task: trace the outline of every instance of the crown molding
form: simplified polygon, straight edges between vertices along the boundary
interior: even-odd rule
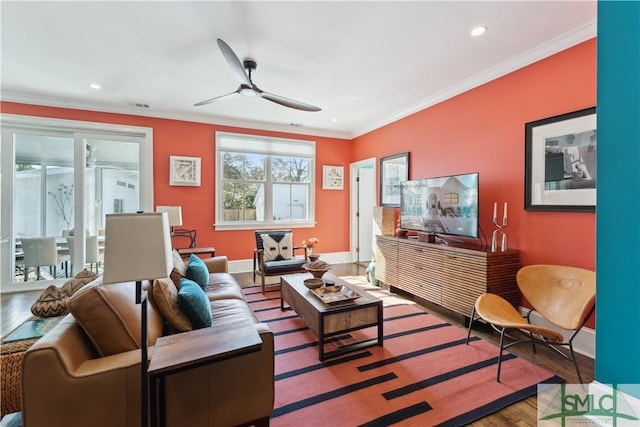
[[[348,132],[335,132],[311,128],[292,128],[286,125],[279,125],[265,122],[238,120],[215,116],[177,113],[150,109],[140,110],[135,107],[116,107],[109,105],[99,105],[76,100],[29,95],[6,92],[1,92],[0,97],[1,101],[11,102],[49,107],[64,108],[115,114],[119,114],[164,119],[194,122],[229,127],[234,127],[285,133],[291,134],[352,140],[352,134]]]
[[[408,107],[402,111],[356,132],[353,139],[387,125],[451,98],[510,73],[597,36],[597,21],[594,20],[559,37],[510,59],[451,87]]]

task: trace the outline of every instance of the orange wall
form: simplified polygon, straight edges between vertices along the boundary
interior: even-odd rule
[[[491,218],[493,202],[509,202],[509,247],[521,250],[521,264],[546,263],[564,264],[595,269],[595,214],[570,212],[533,212],[524,210],[524,123],[593,106],[596,98],[596,41],[592,39],[479,87],[350,141],[330,138],[302,137],[317,141],[316,183],[316,228],[295,230],[296,243],[310,236],[320,237],[320,252],[349,251],[349,193],[347,184],[344,191],[322,190],[322,164],[345,166],[345,183],[349,183],[349,163],[372,157],[381,157],[410,151],[410,179],[478,171],[480,175],[480,224],[489,239],[492,231]],[[214,133],[218,130],[286,137],[301,138],[297,135],[154,118],[35,106],[3,102],[0,107],[4,113],[20,114],[151,127],[154,131],[154,171],[155,205],[182,205],[184,227],[198,229],[198,245],[214,245],[218,254],[226,254],[231,259],[250,259],[255,242],[251,231],[214,231]],[[168,185],[168,159],[170,155],[202,157],[202,187],[172,187]]]
[[[214,140],[216,131],[223,131],[311,140],[316,141],[316,227],[294,230],[295,243],[300,245],[302,240],[314,236],[320,239],[318,249],[322,252],[349,251],[349,191],[347,185],[343,191],[322,190],[322,165],[343,165],[345,172],[345,183],[349,182],[348,174],[351,151],[351,143],[347,140],[262,131],[190,122],[79,110],[57,108],[2,102],[0,108],[3,113],[129,125],[153,128],[154,150],[154,205],[182,205],[183,228],[197,229],[197,242],[199,246],[215,246],[217,254],[225,254],[232,260],[252,258],[255,239],[252,231],[215,231],[213,227],[215,210],[214,191],[215,161]],[[169,155],[201,157],[201,187],[185,187],[169,186]]]
[[[521,264],[547,263],[566,264],[595,270],[595,214],[579,212],[536,212],[524,210],[524,125],[528,122],[594,106],[596,101],[596,40],[592,39],[512,73],[355,139],[353,145],[352,160],[356,161],[374,156],[382,157],[406,151],[410,151],[410,179],[479,171],[480,224],[489,240],[493,229],[491,222],[493,202],[508,202],[509,225],[507,229],[509,247],[521,250]]]

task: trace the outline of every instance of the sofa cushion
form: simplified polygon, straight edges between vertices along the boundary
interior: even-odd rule
[[[170,277],[176,287],[179,288],[180,284],[180,279],[186,277],[187,266],[181,256],[175,248],[172,252],[173,256],[173,268],[170,274]]]
[[[183,312],[187,315],[194,329],[212,326],[212,315],[210,303],[204,291],[199,284],[189,279],[181,278],[180,289],[178,295],[178,303]]]
[[[244,322],[249,322],[252,324],[260,323],[253,311],[246,302],[236,299],[222,299],[222,300],[211,301],[211,309],[213,316],[213,322],[215,327],[222,328],[228,325],[238,325]]]
[[[205,292],[210,301],[222,299],[233,299],[246,300],[241,288],[238,284],[234,277],[228,273],[211,273],[209,277],[209,285],[206,287]]]
[[[84,269],[84,270],[75,275],[74,278],[70,279],[64,283],[61,289],[69,298],[71,296],[81,288],[95,279],[98,276],[94,272]]]
[[[209,283],[209,272],[205,263],[197,256],[191,253],[188,265],[187,264],[186,278],[197,283],[204,290]]]
[[[104,285],[96,280],[84,286],[69,299],[69,309],[90,340],[101,357],[141,348],[141,306],[135,303],[135,282],[129,282]],[[151,346],[155,345],[156,339],[162,335],[165,321],[152,304],[148,304],[148,344]]]
[[[68,296],[54,285],[49,285],[32,306],[31,311],[35,316],[44,317],[54,317],[63,315],[68,313]]]
[[[168,279],[156,279],[153,284],[153,299],[160,313],[164,318],[176,331],[183,332],[192,330],[192,326],[188,317],[180,308],[178,301],[178,289],[175,285],[172,280]]]
[[[284,233],[265,233],[260,235],[263,243],[264,253],[264,260],[266,261],[285,260],[293,257],[293,240],[291,232],[286,232]]]

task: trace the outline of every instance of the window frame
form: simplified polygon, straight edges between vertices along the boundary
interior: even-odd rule
[[[42,289],[52,284],[60,285],[65,279],[55,279],[24,283],[15,281],[15,250],[13,230],[14,214],[13,210],[14,182],[13,166],[15,157],[14,134],[52,135],[70,137],[74,142],[74,202],[76,206],[84,206],[85,161],[87,154],[86,139],[105,139],[138,143],[139,163],[139,208],[146,211],[152,211],[154,206],[153,165],[153,129],[147,127],[32,116],[2,113],[0,117],[0,149],[1,157],[0,170],[10,172],[2,174],[0,189],[4,202],[0,205],[0,233],[8,238],[8,244],[3,244],[0,254],[0,292],[12,292],[18,289],[22,291]],[[75,209],[74,214],[74,224],[76,228],[85,229],[84,209]],[[80,239],[75,261],[81,261],[84,247]]]
[[[213,226],[217,230],[235,230],[287,228],[309,228],[315,226],[316,161],[316,141],[247,134],[217,131],[215,135],[215,180],[214,207],[215,217]],[[309,158],[309,187],[308,218],[304,220],[290,220],[275,221],[271,219],[260,221],[223,221],[223,213],[222,186],[224,169],[222,152],[230,152],[256,154],[269,156],[304,157]],[[265,194],[271,195],[273,183],[270,178],[265,180]],[[242,147],[229,147],[229,140],[243,140]],[[281,150],[286,146],[295,147],[301,151],[298,153],[293,153]],[[265,197],[265,205],[272,203],[272,197]],[[251,149],[251,147],[261,146],[261,149]],[[294,184],[305,184],[303,183],[290,183]],[[265,163],[270,164],[270,160]],[[267,176],[270,171],[266,171]],[[283,184],[279,182],[275,184]]]

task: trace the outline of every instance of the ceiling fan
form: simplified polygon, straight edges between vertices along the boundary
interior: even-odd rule
[[[251,79],[252,73],[257,67],[257,63],[252,60],[246,59],[241,63],[237,56],[229,46],[222,39],[217,39],[218,45],[224,57],[240,81],[240,85],[237,90],[225,95],[219,96],[196,103],[194,106],[199,106],[240,95],[253,97],[257,96],[278,104],[291,108],[306,111],[320,111],[321,109],[315,106],[263,91],[256,86]]]

